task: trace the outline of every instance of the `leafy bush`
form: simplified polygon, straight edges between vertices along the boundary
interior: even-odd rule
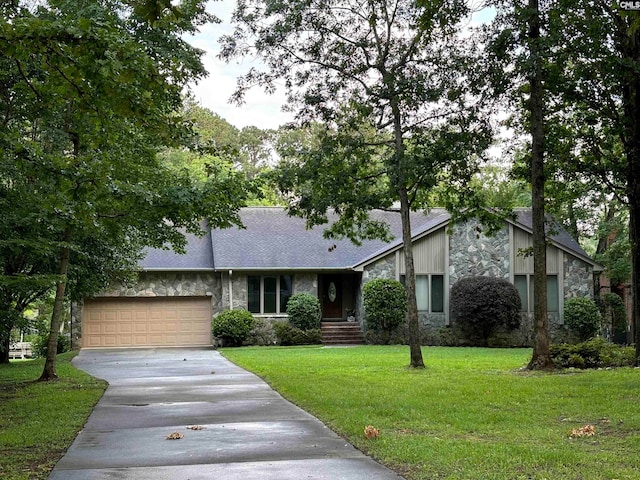
[[[246,310],[240,309],[238,310],[227,310],[222,312],[213,318],[212,323],[212,332],[215,337],[222,340],[225,346],[240,346],[248,336],[254,326],[254,319],[251,313]]]
[[[363,288],[363,300],[367,327],[376,332],[383,331],[387,332],[387,344],[392,331],[405,321],[407,307],[406,292],[404,287],[398,280],[378,278],[366,283]]]
[[[478,276],[461,278],[451,287],[450,298],[452,323],[459,328],[464,337],[473,344],[488,345],[489,338],[499,329],[511,331],[519,327],[520,321],[521,300],[516,288],[506,280],[493,277]]]
[[[34,357],[46,357],[47,351],[48,337],[48,333],[40,333],[31,341],[32,347],[32,352]],[[59,333],[57,340],[57,354],[64,353],[71,350],[70,339],[65,335]]]
[[[554,363],[558,368],[579,368],[583,369],[612,367],[633,366],[635,363],[635,349],[632,347],[625,347],[613,344],[606,341],[602,338],[595,338],[575,345],[567,344],[551,345],[550,350],[551,356]]]
[[[293,325],[287,321],[273,323],[273,328],[278,339],[278,343],[285,346],[290,345],[321,344],[321,329],[315,328],[303,330]]]
[[[624,301],[617,293],[605,293],[599,297],[598,302],[603,322],[610,326],[612,331],[619,330],[625,331],[627,328],[627,314]]]
[[[302,330],[316,329],[320,327],[320,319],[321,313],[320,304],[318,298],[308,293],[300,293],[291,296],[288,301],[287,306],[287,314],[292,325]]]
[[[245,345],[255,345],[266,346],[275,344],[277,340],[274,330],[270,322],[260,318],[254,318],[254,325],[248,336],[243,343]]]
[[[565,324],[575,332],[579,336],[581,340],[585,340],[594,336],[599,332],[601,324],[601,315],[597,305],[593,299],[588,297],[576,297],[567,300],[564,309],[564,318]]]

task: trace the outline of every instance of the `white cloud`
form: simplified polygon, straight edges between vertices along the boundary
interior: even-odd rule
[[[246,94],[244,104],[240,106],[230,103],[229,100],[235,89],[237,78],[248,71],[253,66],[261,66],[257,60],[246,59],[239,63],[227,63],[217,58],[220,48],[218,40],[222,35],[232,33],[231,18],[235,5],[235,0],[208,1],[207,10],[222,20],[221,24],[210,24],[203,26],[198,34],[187,39],[192,45],[205,51],[203,61],[209,75],[198,83],[192,86],[192,93],[200,104],[216,113],[238,128],[251,125],[264,129],[277,127],[293,120],[293,113],[283,112],[282,107],[286,102],[284,91],[280,90],[273,94],[267,94],[259,87],[255,87]],[[495,16],[495,9],[485,8],[475,12],[470,22],[473,27],[489,21]],[[473,5],[478,0],[471,0]]]
[[[251,125],[264,129],[277,127],[292,120],[292,114],[280,110],[286,101],[283,90],[271,95],[267,94],[258,87],[254,87],[245,97],[245,103],[239,106],[228,102],[235,89],[237,78],[248,71],[251,66],[259,66],[259,63],[245,60],[240,63],[227,63],[217,58],[220,48],[218,40],[221,36],[232,32],[230,21],[235,4],[235,0],[224,0],[219,2],[213,1],[208,2],[207,10],[222,20],[222,24],[209,24],[202,27],[197,35],[186,40],[192,45],[205,51],[203,62],[210,75],[191,87],[194,97],[200,104],[216,113],[238,128]]]

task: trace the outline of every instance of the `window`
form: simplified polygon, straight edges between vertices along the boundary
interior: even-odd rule
[[[533,312],[534,295],[533,292],[533,274],[529,274],[525,275],[514,275],[514,285],[518,291],[522,304],[521,311],[526,312]],[[547,275],[547,312],[559,312],[559,292],[558,275]]]
[[[249,275],[247,287],[248,309],[251,313],[264,314],[281,314],[286,312],[286,306],[289,299],[292,294],[293,286],[293,275],[267,275],[263,276]]]
[[[444,275],[429,274],[431,275],[416,275],[416,298],[418,311],[433,313],[440,313],[444,312]],[[405,276],[401,274],[400,281],[405,285]]]

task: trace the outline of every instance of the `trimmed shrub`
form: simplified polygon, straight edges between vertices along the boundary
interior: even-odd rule
[[[550,351],[552,359],[557,368],[578,368],[582,369],[633,366],[635,363],[635,349],[632,347],[626,347],[613,344],[606,341],[602,338],[595,338],[575,345],[568,344],[550,345]]]
[[[315,328],[303,330],[293,325],[287,321],[281,321],[273,324],[274,331],[278,339],[278,344],[285,346],[296,345],[321,344],[321,329]]]
[[[582,341],[586,340],[594,336],[599,332],[601,324],[601,315],[598,307],[593,299],[588,297],[577,297],[566,300],[563,315],[565,324],[579,336]]]
[[[453,325],[457,327],[468,342],[474,345],[487,346],[492,335],[500,329],[511,331],[517,329],[520,323],[521,300],[516,288],[506,280],[493,277],[478,276],[461,278],[452,286],[450,294],[451,316]]]
[[[291,296],[288,301],[286,312],[292,325],[302,330],[307,330],[320,328],[320,321],[321,313],[320,304],[318,298],[308,293],[300,293]]]
[[[404,287],[398,280],[378,278],[366,283],[363,288],[363,299],[365,315],[367,327],[375,332],[386,331],[386,343],[388,343],[392,332],[394,330],[405,321],[407,306],[406,292]]]
[[[215,337],[222,340],[224,346],[241,346],[244,341],[248,336],[254,326],[254,319],[251,313],[246,310],[241,309],[237,310],[227,310],[220,313],[213,318],[212,323],[212,332]]]

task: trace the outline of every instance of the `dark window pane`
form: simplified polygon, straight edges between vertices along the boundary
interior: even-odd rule
[[[286,309],[287,303],[292,294],[292,290],[293,278],[291,275],[280,275],[280,313],[285,313]]]
[[[264,283],[264,292],[263,296],[264,300],[264,308],[263,313],[276,313],[276,291],[277,277],[264,277],[263,281]]]
[[[431,295],[432,307],[431,312],[437,313],[444,312],[444,275],[432,275],[431,280]]]
[[[260,276],[248,276],[248,310],[252,313],[260,313]]]
[[[555,275],[547,275],[547,312],[559,312],[559,300],[558,277]]]
[[[516,275],[514,278],[514,284],[520,296],[521,302],[521,311],[526,312],[528,308],[528,298],[527,279],[527,275]]]

